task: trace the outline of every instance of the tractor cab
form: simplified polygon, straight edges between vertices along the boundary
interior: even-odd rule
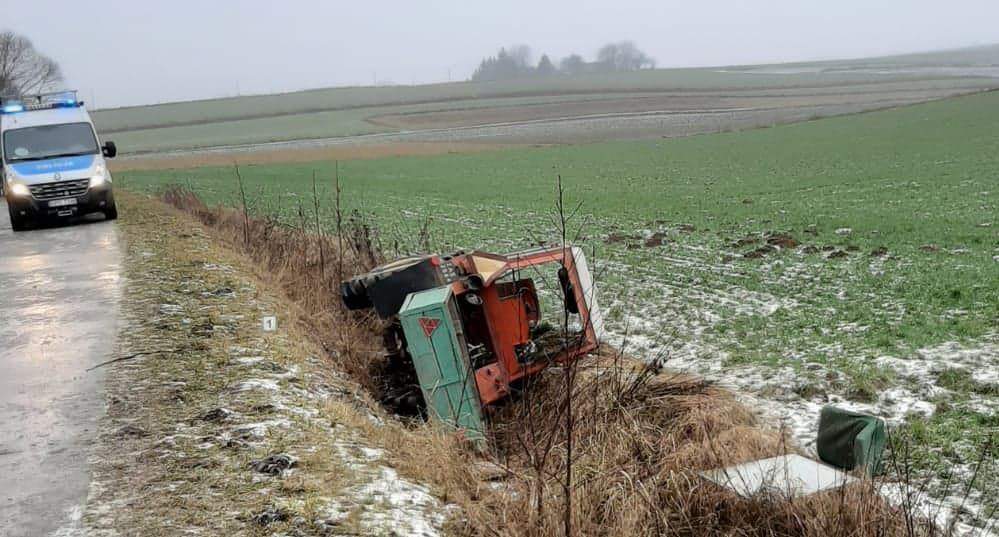
[[[424,404],[430,417],[464,432],[468,439],[484,438],[483,408],[507,397],[525,379],[553,364],[565,364],[595,350],[603,334],[603,321],[596,301],[596,290],[582,249],[577,247],[538,248],[502,256],[481,252],[413,257],[387,264],[342,283],[341,298],[349,309],[370,308],[389,323],[384,337],[390,365],[400,377],[413,379],[409,388],[392,395],[397,404]]]

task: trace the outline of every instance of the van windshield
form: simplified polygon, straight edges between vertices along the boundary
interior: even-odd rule
[[[7,162],[23,161],[94,154],[99,152],[97,141],[92,128],[88,123],[71,123],[69,124],[45,125],[15,129],[6,131],[3,136],[3,151]]]

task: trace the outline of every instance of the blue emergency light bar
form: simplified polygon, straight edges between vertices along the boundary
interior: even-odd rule
[[[62,108],[76,108],[84,105],[83,101],[78,101],[76,90],[50,93],[12,98],[8,98],[0,100],[0,113],[5,114],[11,114],[32,111]]]

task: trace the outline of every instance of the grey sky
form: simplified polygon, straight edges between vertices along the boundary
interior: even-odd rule
[[[999,42],[999,3],[995,0],[841,0],[837,2],[810,0],[602,0],[510,0],[489,3],[470,0],[373,0],[342,2],[314,0],[265,1],[261,0],[175,0],[168,2],[121,0],[79,3],[62,0],[2,1],[3,24],[31,38],[39,49],[61,62],[70,84],[101,107],[219,96],[351,84],[433,82],[468,78],[481,58],[504,45],[522,42],[531,45],[537,55],[545,51],[555,59],[575,51],[589,58],[603,42],[630,38],[665,67],[756,63],[865,56]]]

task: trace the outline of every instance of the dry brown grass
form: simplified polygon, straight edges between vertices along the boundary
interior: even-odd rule
[[[793,535],[798,536],[931,534],[930,527],[906,528],[906,514],[885,504],[870,482],[804,499],[768,498],[744,499],[708,483],[698,475],[700,471],[793,452],[780,433],[762,429],[754,416],[728,392],[694,377],[664,373],[641,377],[629,371],[639,366],[624,358],[604,358],[581,372],[575,398],[577,418],[575,423],[573,525],[578,535]],[[523,400],[505,410],[510,415],[494,424],[499,457],[507,466],[522,472],[521,479],[511,480],[516,493],[508,496],[506,504],[482,506],[463,528],[474,534],[527,535],[562,535],[564,500],[559,484],[565,468],[564,428],[544,424],[562,424],[556,405],[534,402],[542,411],[532,420]],[[555,371],[534,386],[534,398],[557,402],[564,384]],[[556,443],[538,486],[538,473],[531,470],[530,455],[553,434]],[[537,441],[525,440],[525,427],[539,426]],[[539,489],[544,491],[546,504],[540,512],[536,507]]]
[[[342,239],[342,252],[340,237],[319,236],[309,231],[308,217],[303,215],[301,227],[287,227],[271,219],[247,218],[242,212],[205,206],[194,193],[179,187],[168,189],[163,195],[164,201],[193,215],[219,238],[255,261],[259,269],[256,276],[277,286],[297,309],[292,318],[303,324],[327,352],[337,369],[370,390],[377,391],[371,367],[376,367],[381,353],[380,340],[381,327],[377,317],[345,311],[339,297],[339,282],[344,278],[367,271],[383,261],[374,244],[373,231],[356,219],[348,219]]]
[[[525,387],[519,397],[492,411],[490,452],[478,453],[436,428],[389,418],[376,424],[345,401],[330,402],[328,415],[365,431],[365,435],[390,453],[391,462],[400,473],[431,484],[437,496],[462,508],[448,528],[458,535],[563,536],[566,499],[562,480],[568,463],[573,467],[571,523],[575,535],[891,536],[932,535],[938,531],[883,501],[870,480],[839,490],[796,500],[770,497],[743,499],[700,478],[699,471],[794,451],[780,432],[763,429],[751,412],[730,393],[704,380],[655,370],[608,350],[583,362],[573,389],[573,459],[567,461],[564,370],[552,368]],[[373,392],[378,390],[380,324],[375,318],[343,310],[336,288],[340,279],[365,270],[382,260],[372,243],[372,231],[354,219],[341,237],[316,237],[304,224],[296,230],[266,219],[246,218],[241,212],[204,206],[192,193],[172,188],[163,199],[195,215],[216,235],[258,261],[262,278],[276,282],[298,308],[297,316],[327,351],[333,366]],[[504,475],[485,476],[482,462],[501,468]],[[344,271],[332,270],[342,259]]]

